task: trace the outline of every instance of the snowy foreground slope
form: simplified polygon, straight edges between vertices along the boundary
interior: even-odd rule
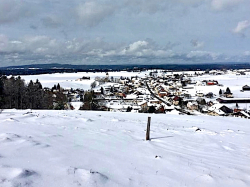
[[[96,186],[158,186],[186,186],[195,187],[210,186],[245,187],[250,186],[250,124],[248,119],[201,116],[183,116],[171,114],[159,115],[152,115],[151,132],[152,141],[144,141],[148,114],[118,113],[90,111],[32,111],[4,110],[0,115],[0,187],[19,186],[53,187]],[[199,127],[201,131],[196,131]]]

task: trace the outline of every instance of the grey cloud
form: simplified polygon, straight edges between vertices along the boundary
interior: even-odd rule
[[[108,18],[116,14],[151,14],[155,14],[159,12],[168,12],[168,15],[181,15],[186,12],[189,7],[197,7],[203,4],[212,6],[216,10],[222,10],[228,7],[239,4],[245,0],[153,0],[111,0],[106,1],[98,0],[89,0],[81,2],[77,0],[72,0],[73,9],[69,7],[67,8],[67,3],[60,1],[48,1],[52,9],[58,6],[60,7],[60,11],[55,13],[51,12],[51,10],[44,10],[48,14],[41,19],[44,26],[48,28],[57,28],[62,25],[66,25],[70,22],[73,26],[76,23],[83,25],[87,27],[94,27]],[[66,18],[63,12],[67,12],[67,16]],[[9,0],[14,2],[16,0]],[[64,17],[62,20],[60,17]]]
[[[38,29],[39,28],[35,25],[31,24],[30,27],[30,28],[34,30]]]
[[[61,21],[58,17],[51,15],[53,16],[47,16],[41,19],[42,22],[45,27],[50,28],[57,28],[61,26],[62,24],[62,19]]]
[[[236,57],[231,58],[230,56],[226,56],[220,53],[216,53],[211,51],[207,51],[197,50],[185,52],[177,52],[172,49],[167,49],[156,44],[153,40],[149,39],[136,41],[129,44],[121,43],[112,43],[106,42],[101,38],[97,38],[94,40],[80,39],[76,39],[60,41],[47,36],[32,36],[21,38],[18,40],[11,40],[4,35],[0,35],[0,58],[5,63],[24,63],[22,62],[31,63],[68,63],[79,64],[83,63],[96,64],[102,64],[143,63],[147,64],[154,63],[172,63],[187,62],[189,63],[194,62],[198,63],[207,62],[218,62],[229,61],[232,59],[236,59]],[[248,51],[244,53],[243,57],[238,56],[239,60],[245,60],[248,56],[249,52]]]
[[[65,40],[68,40],[68,35],[66,31],[65,30],[61,30],[63,31],[59,31],[63,34]]]
[[[244,2],[249,1],[247,0],[212,0],[211,3],[212,8],[215,10],[220,11],[222,10],[235,8],[238,4],[239,5]]]
[[[125,7],[128,6],[130,6],[134,12],[135,13],[139,13],[141,12],[146,13],[153,14],[159,11],[165,10],[167,6],[167,5],[166,1],[162,0],[156,0],[152,1],[150,0],[126,0],[125,3]]]
[[[30,16],[34,13],[32,7],[33,4],[25,1],[15,0],[0,0],[0,24],[12,22],[18,21],[21,18]]]
[[[207,2],[203,0],[178,0],[176,1],[185,5],[198,5],[202,3],[203,2]]]
[[[192,7],[196,7],[204,3],[207,3],[207,0],[206,1],[202,0],[153,0],[155,1],[149,0],[125,0],[125,7],[130,5],[130,9],[134,10],[134,13],[145,13],[152,14],[156,13],[160,11],[172,11],[173,9],[173,7],[179,6],[183,8]]]
[[[164,48],[166,50],[171,50],[176,47],[182,44],[179,42],[173,42],[175,43],[168,41],[170,42],[167,42]]]
[[[90,1],[90,0],[83,3],[78,4],[75,9],[75,13],[77,17],[78,23],[82,24],[89,27],[93,27],[97,25],[112,15],[118,12],[121,13],[127,12],[135,14],[145,13],[148,14],[153,14],[164,11],[169,11],[174,12],[173,7],[177,5],[177,7],[182,7],[195,6],[200,4],[204,1],[200,0],[166,0],[153,0],[155,1],[149,0],[123,0],[119,1],[115,0],[111,1],[107,1],[105,2],[96,0]]]
[[[192,46],[193,46],[193,47],[198,49],[203,47],[204,46],[204,42],[194,39],[190,41]]]
[[[110,16],[115,12],[117,7],[116,6],[115,4],[110,2],[108,3],[103,3],[95,1],[88,1],[86,2],[81,4],[76,7],[76,12],[78,19],[79,23],[83,24],[87,26],[91,27],[95,26],[101,22],[106,18]]]
[[[108,51],[119,48],[120,44],[111,44],[104,41],[100,38],[96,38],[95,40],[78,39],[66,40],[58,40],[54,38],[47,36],[40,35],[36,36],[28,36],[21,38],[17,40],[10,40],[6,35],[0,35],[0,53],[15,53],[13,52],[22,53],[33,54],[54,55],[69,54],[71,53],[101,55]]]

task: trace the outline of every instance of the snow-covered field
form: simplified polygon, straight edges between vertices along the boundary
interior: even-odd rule
[[[227,87],[229,87],[235,98],[250,98],[250,92],[241,92],[242,86],[246,85],[250,85],[250,72],[247,72],[246,75],[238,75],[234,72],[229,72],[228,74],[220,75],[202,75],[204,76],[191,77],[191,79],[195,81],[212,80],[216,80],[224,86],[205,86],[191,85],[195,89],[190,89],[186,91],[194,97],[197,92],[201,92],[205,94],[209,92],[213,92],[216,96],[213,100],[219,97],[219,90],[221,89],[225,91]],[[76,89],[78,88],[86,90],[90,90],[90,84],[94,81],[95,77],[106,77],[106,72],[101,73],[85,72],[80,72],[76,73],[61,73],[51,74],[33,75],[21,76],[27,83],[31,80],[35,81],[37,78],[41,82],[44,87],[53,87],[55,84],[60,83],[61,87],[66,88],[72,88]],[[130,72],[123,71],[119,72],[109,72],[109,77],[120,78],[121,76],[126,77],[136,76],[143,77],[149,75],[150,71],[136,72]],[[240,107],[245,109],[250,110],[250,104],[239,104]],[[90,77],[90,80],[77,81],[77,79],[82,77],[86,76]],[[167,75],[171,75],[177,73],[181,74],[184,72],[168,72]],[[195,71],[186,71],[183,73],[191,74],[195,74]],[[225,104],[229,107],[235,107],[235,104]],[[78,104],[75,108],[79,108]],[[159,76],[161,74],[159,70]]]
[[[41,82],[44,87],[52,87],[59,82],[61,86],[65,88],[72,88],[76,89],[78,88],[86,90],[90,89],[90,84],[94,81],[95,77],[106,77],[106,72],[101,73],[85,72],[80,72],[76,73],[61,73],[51,74],[31,75],[21,76],[27,83],[31,80],[35,81],[37,78]],[[223,84],[223,87],[215,86],[195,86],[195,89],[192,90],[192,92],[213,92],[218,95],[220,88],[225,90],[228,86],[233,93],[235,97],[250,97],[250,94],[247,92],[240,92],[243,86],[247,84],[250,85],[250,74],[248,71],[246,75],[241,75],[239,76],[232,72],[224,75],[206,75],[190,78],[196,81],[209,80],[218,80],[219,84]],[[130,72],[123,71],[119,72],[109,72],[109,77],[113,77],[120,78],[121,76],[126,77],[136,76],[143,77],[146,75],[149,75],[150,71],[136,72]],[[77,81],[77,79],[83,77],[83,76],[90,77],[90,80]],[[169,72],[166,74],[170,75],[174,73],[177,73],[181,74],[183,72]],[[193,74],[196,71],[187,71],[184,73]],[[161,73],[158,74],[161,75]]]
[[[195,91],[204,91],[205,93],[209,92],[213,92],[213,93],[218,95],[220,89],[225,90],[228,86],[235,97],[238,98],[243,97],[241,98],[246,98],[246,97],[250,98],[250,92],[243,92],[239,91],[242,90],[242,86],[249,85],[250,85],[250,74],[249,72],[245,75],[238,75],[231,73],[223,75],[202,75],[204,76],[193,77],[192,79],[197,81],[208,80],[216,80],[220,83],[218,84],[222,84],[224,86],[195,86]]]
[[[250,187],[250,127],[248,119],[225,117],[197,116],[183,116],[171,114],[157,115],[151,115],[151,141],[145,141],[145,132],[148,114],[118,113],[90,111],[56,111],[4,110],[0,115],[0,187],[19,187],[27,186],[39,187],[110,186],[126,186],[130,187],[135,186],[164,187],[169,186],[212,187]]]
[[[78,88],[86,90],[90,89],[90,84],[94,81],[95,77],[106,77],[106,73],[105,72],[101,73],[85,72],[78,72],[76,73],[59,73],[51,74],[31,75],[23,75],[22,77],[27,83],[31,80],[35,81],[37,79],[41,82],[44,87],[52,87],[56,84],[58,83],[64,88],[72,88],[76,89]],[[123,71],[119,72],[109,72],[109,77],[113,76],[114,77],[120,78],[122,76],[126,77],[137,76],[135,75],[141,76],[145,76],[145,74],[149,74],[149,72],[130,72]],[[83,76],[90,77],[90,80],[77,81],[77,79],[83,77]]]

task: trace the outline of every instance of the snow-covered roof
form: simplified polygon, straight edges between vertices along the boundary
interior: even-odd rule
[[[127,94],[125,99],[137,99],[137,95],[133,94],[129,94],[128,96]]]
[[[219,115],[225,115],[225,113],[221,110],[219,109],[215,109],[213,112],[217,113]]]
[[[246,111],[240,111],[240,113],[241,113],[247,117],[250,118],[250,115],[245,112]]]
[[[144,104],[148,102],[144,100],[145,101],[138,102],[138,104],[139,106]]]
[[[223,106],[225,105],[219,104],[215,104],[208,108],[209,111],[213,111],[222,107]]]

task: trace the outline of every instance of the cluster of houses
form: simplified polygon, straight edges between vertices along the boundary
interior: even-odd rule
[[[237,100],[230,102],[236,104],[232,109],[222,102],[223,99],[234,99],[231,92],[227,93],[227,91],[220,95],[222,100],[216,100],[215,94],[211,92],[203,93],[196,91],[195,95],[189,90],[194,90],[194,85],[217,86],[221,86],[217,80],[192,81],[190,77],[193,76],[197,76],[197,74],[189,75],[184,73],[174,73],[170,74],[163,71],[160,73],[156,71],[142,77],[135,76],[129,77],[109,78],[107,73],[104,82],[102,78],[101,84],[93,89],[93,102],[95,105],[97,110],[114,111],[129,112],[134,112],[163,113],[176,111],[180,114],[188,114],[192,115],[199,114],[205,114],[215,116],[233,116],[250,118],[250,112],[236,107]],[[242,87],[242,91],[250,90],[247,85]],[[218,71],[217,73],[221,74],[222,72]],[[250,100],[245,102],[250,102]]]
[[[83,101],[84,94],[84,90],[82,89],[65,88],[62,88],[59,83],[56,85],[55,85],[51,88],[45,87],[44,89],[47,91],[51,91],[53,93],[52,97],[55,98],[59,97],[58,96],[58,94],[61,94],[65,96],[65,97],[68,101],[69,102],[78,102]]]
[[[65,89],[63,90],[63,94],[65,95],[69,103],[70,102],[83,102],[84,92],[84,90],[82,89],[74,89],[70,88],[72,89]]]
[[[50,89],[51,88],[45,87],[44,90],[52,93],[52,101],[55,109],[56,108],[57,108],[59,102],[60,103],[64,103],[58,109],[74,109],[72,102],[83,102],[84,95],[84,91],[83,89],[63,88],[58,84],[56,87],[56,85]]]

